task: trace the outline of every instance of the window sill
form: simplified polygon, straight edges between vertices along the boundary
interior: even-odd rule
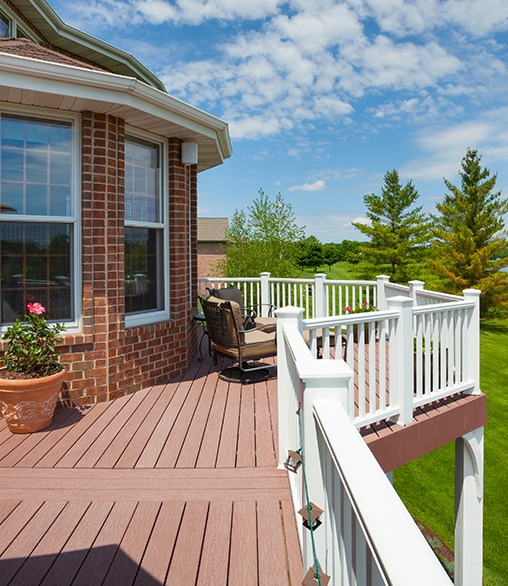
[[[160,322],[167,321],[170,319],[169,312],[165,311],[156,311],[154,312],[125,316],[125,328],[127,329],[134,328],[139,326],[148,325]]]

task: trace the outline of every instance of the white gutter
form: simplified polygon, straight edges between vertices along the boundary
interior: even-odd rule
[[[59,64],[0,52],[0,85],[10,87],[89,99],[129,106],[140,110],[217,140],[222,159],[229,158],[232,153],[228,124],[222,120],[131,77],[63,64]]]

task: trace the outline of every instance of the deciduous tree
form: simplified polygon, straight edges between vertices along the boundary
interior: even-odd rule
[[[410,268],[422,254],[428,235],[428,229],[426,217],[421,211],[422,207],[411,208],[420,196],[410,180],[404,187],[401,186],[397,169],[386,173],[384,177],[384,186],[380,196],[371,193],[364,196],[364,201],[368,210],[366,214],[371,224],[351,223],[361,232],[370,238],[370,246],[362,248],[364,259],[377,265],[389,265],[389,270],[393,276],[395,281],[402,282],[410,278]]]
[[[503,215],[508,212],[508,199],[501,198],[501,191],[495,191],[497,174],[490,176],[489,169],[480,167],[481,156],[476,151],[468,148],[466,155],[462,160],[461,185],[457,187],[445,179],[445,183],[449,191],[445,196],[442,203],[436,205],[439,214],[432,215],[433,256],[431,265],[446,281],[450,292],[458,293],[467,288],[477,288],[482,290],[481,314],[485,315],[490,308],[504,308],[508,306],[508,274],[499,271],[508,265],[508,259],[502,255],[508,245],[507,234],[504,230]]]
[[[247,277],[258,276],[262,272],[269,272],[275,277],[291,277],[296,267],[296,243],[303,238],[304,230],[296,225],[295,218],[291,205],[285,202],[280,193],[275,198],[272,202],[263,190],[259,190],[259,197],[253,201],[252,205],[247,207],[247,213],[242,210],[236,210],[230,221],[224,249],[226,256],[225,260],[219,266],[225,276],[232,277]]]

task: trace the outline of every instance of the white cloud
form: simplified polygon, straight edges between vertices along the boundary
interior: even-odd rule
[[[497,56],[496,42],[485,35],[508,29],[508,3],[492,0],[252,0],[96,0],[66,4],[57,0],[76,27],[86,22],[93,32],[100,27],[142,27],[143,23],[194,26],[211,22],[236,25],[221,35],[206,56],[179,62],[155,49],[149,59],[169,91],[182,99],[210,110],[230,122],[233,138],[260,139],[294,127],[311,129],[321,122],[331,120],[334,124],[350,125],[363,111],[355,104],[363,97],[390,92],[390,98],[373,110],[376,121],[406,119],[415,122],[453,116],[462,112],[464,104],[455,105],[454,100],[474,99],[497,92],[504,96],[508,82],[505,64]],[[148,38],[137,50],[144,56],[150,55]]]
[[[430,126],[420,131],[416,138],[417,145],[428,154],[406,163],[400,170],[401,177],[424,181],[431,181],[441,179],[445,177],[449,179],[455,177],[460,167],[460,162],[465,155],[467,147],[479,150],[481,154],[493,161],[508,161],[508,108],[499,108],[489,111],[485,111],[479,118],[453,125]]]
[[[367,218],[361,217],[356,217],[349,222],[342,225],[342,227],[351,227],[353,222],[362,224],[366,225],[370,225],[371,224],[371,220]]]
[[[302,185],[297,185],[292,187],[287,190],[291,192],[296,191],[320,191],[325,189],[326,185],[324,180],[318,180],[313,183],[306,183]]]

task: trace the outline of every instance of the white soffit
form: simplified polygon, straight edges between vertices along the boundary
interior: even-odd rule
[[[0,102],[19,104],[72,112],[93,111],[120,117],[128,124],[168,138],[179,138],[188,142],[196,142],[199,146],[198,172],[218,165],[231,156],[232,151],[227,123],[179,100],[136,79],[115,74],[48,62],[4,53],[0,53]]]

